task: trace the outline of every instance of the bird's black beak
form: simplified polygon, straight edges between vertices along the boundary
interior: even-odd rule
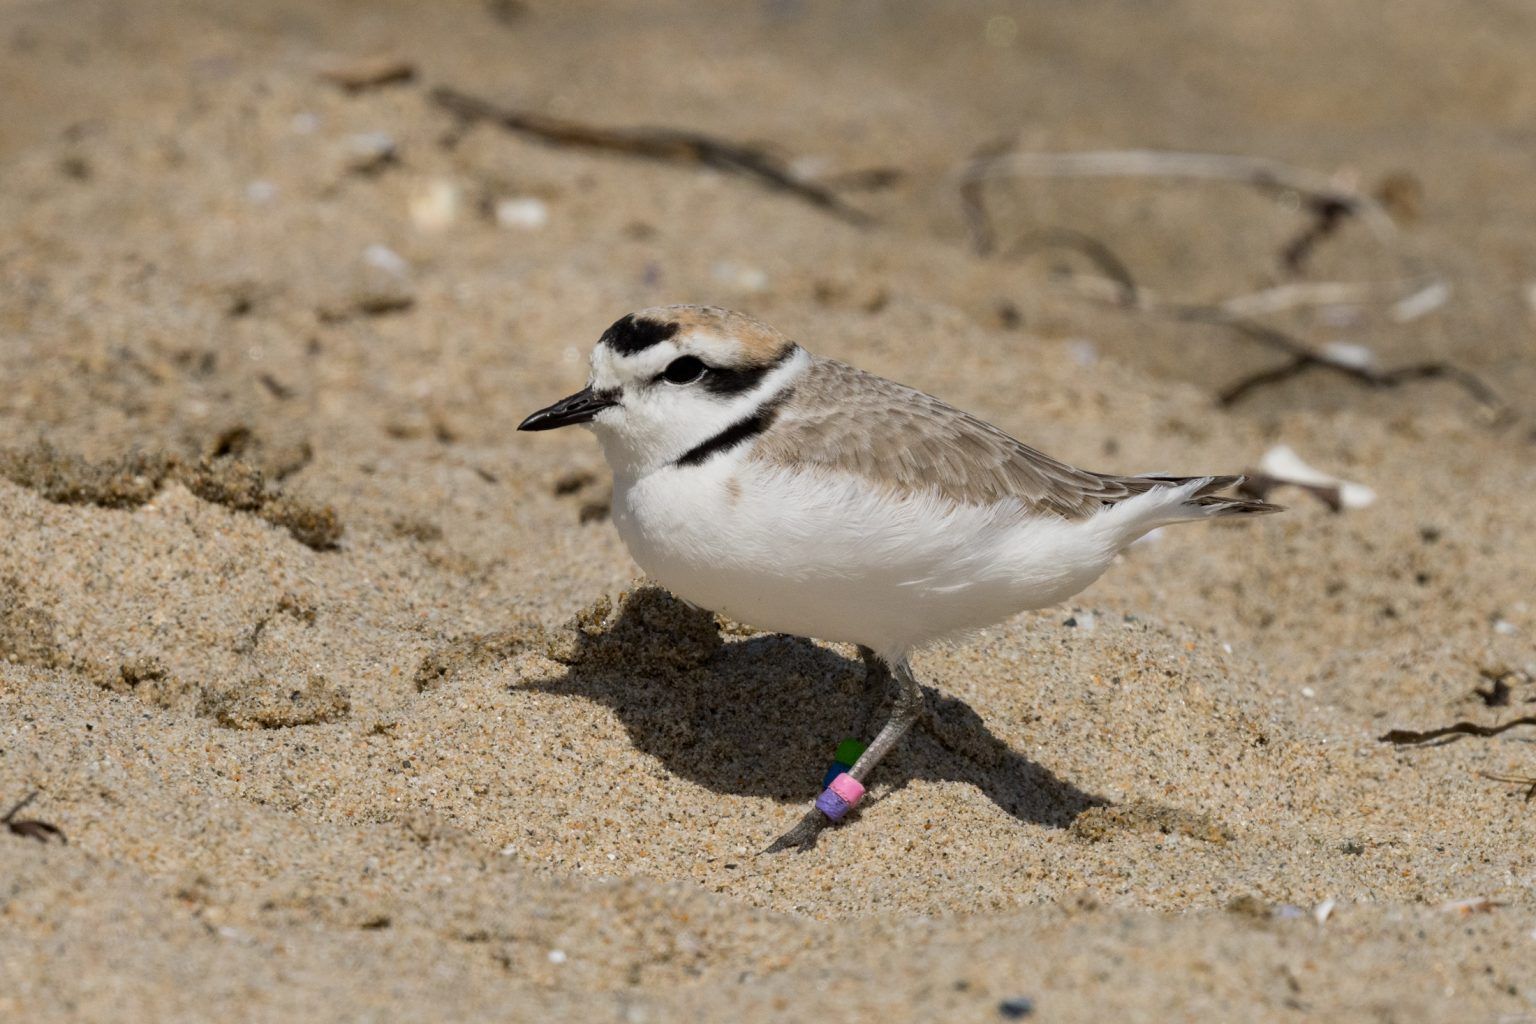
[[[523,431],[540,431],[589,422],[601,411],[618,403],[617,391],[594,391],[590,386],[528,416],[516,429]]]

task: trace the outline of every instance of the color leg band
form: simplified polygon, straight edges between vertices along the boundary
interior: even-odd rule
[[[816,801],[816,807],[832,821],[839,821],[859,803],[866,791],[863,785],[846,773],[841,773],[834,778]]]

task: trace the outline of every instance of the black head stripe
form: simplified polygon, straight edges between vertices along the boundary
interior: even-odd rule
[[[724,396],[734,396],[754,390],[766,376],[785,362],[795,351],[794,346],[789,346],[772,362],[766,365],[743,368],[719,368],[711,367],[701,380],[702,386],[712,394]]]
[[[638,319],[632,313],[621,318],[608,328],[600,338],[599,343],[605,344],[617,354],[626,356],[636,354],[672,337],[680,330],[680,324],[676,322],[659,323],[648,319]]]

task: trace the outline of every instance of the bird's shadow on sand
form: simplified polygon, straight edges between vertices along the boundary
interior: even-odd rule
[[[657,758],[668,770],[717,792],[770,797],[788,803],[814,800],[838,742],[852,735],[869,742],[889,711],[895,683],[867,684],[864,662],[798,637],[768,634],[722,643],[711,615],[692,609],[659,589],[647,588],[627,598],[603,628],[573,632],[564,675],[518,683],[516,689],[582,697],[612,708],[637,748]],[[956,781],[976,786],[1000,808],[1021,822],[1065,829],[1084,811],[1110,801],[1083,791],[1015,751],[991,733],[979,715],[963,701],[924,686],[925,712],[915,727],[875,771],[871,781],[900,787],[912,779]]]

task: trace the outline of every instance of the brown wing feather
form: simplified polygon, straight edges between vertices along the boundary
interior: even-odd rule
[[[774,429],[762,437],[756,456],[781,463],[808,463],[855,474],[904,493],[936,492],[961,504],[987,504],[1011,497],[1022,501],[1029,509],[1075,519],[1086,517],[1102,507],[1173,480],[1107,476],[1069,466],[1019,442],[997,428],[931,396],[833,360],[819,358],[795,384],[794,392],[781,407]]]

